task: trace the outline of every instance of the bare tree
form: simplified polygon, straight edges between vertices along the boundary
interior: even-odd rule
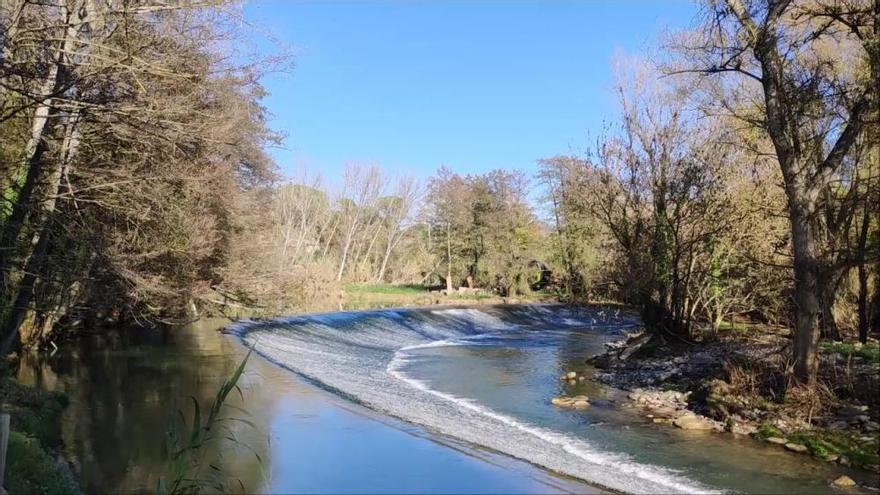
[[[744,88],[760,91],[761,100],[752,102],[745,92],[738,93],[747,104],[732,103],[726,99],[719,102],[745,122],[763,130],[771,141],[782,173],[791,227],[795,288],[794,370],[798,379],[807,385],[814,382],[818,366],[817,354],[821,317],[829,274],[835,270],[823,249],[820,222],[823,195],[833,183],[866,125],[874,90],[850,72],[871,54],[867,48],[876,36],[867,1],[839,2],[803,2],[788,0],[713,0],[706,3],[706,21],[702,35],[682,43],[680,49],[689,56],[694,69],[708,75],[735,74],[745,78]],[[840,55],[853,53],[849,60]],[[757,104],[760,112],[750,111]],[[813,23],[821,14],[823,21]]]

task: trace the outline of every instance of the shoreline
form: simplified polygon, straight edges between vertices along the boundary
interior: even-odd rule
[[[633,411],[658,427],[701,431],[726,437],[730,442],[737,438],[746,438],[811,458],[808,462],[839,464],[849,474],[829,481],[829,485],[840,488],[857,487],[874,492],[880,491],[880,466],[877,462],[878,429],[877,424],[877,399],[865,403],[852,399],[824,412],[821,417],[804,419],[794,411],[769,404],[765,397],[763,405],[730,403],[736,386],[727,382],[731,360],[746,359],[753,363],[769,360],[767,350],[779,345],[779,334],[759,345],[737,342],[742,347],[726,353],[717,342],[700,342],[687,346],[665,342],[649,341],[647,332],[643,331],[608,345],[606,352],[582,358],[584,363],[596,369],[594,379],[598,382],[622,391],[627,399],[620,407]],[[862,364],[862,373],[871,374],[872,365],[869,361]],[[841,359],[832,353],[824,359],[834,362]]]

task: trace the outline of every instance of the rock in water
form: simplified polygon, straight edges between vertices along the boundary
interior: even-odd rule
[[[833,486],[844,487],[851,487],[856,486],[856,482],[846,475],[842,475],[833,481]]]
[[[587,395],[579,395],[572,397],[556,397],[551,400],[551,404],[560,407],[579,409],[584,409],[590,406]]]
[[[568,372],[566,376],[567,376],[568,379],[575,379],[577,376],[576,372],[570,371],[572,372]]]
[[[800,453],[804,453],[808,451],[808,447],[804,445],[796,443],[786,443],[785,446],[786,449],[791,451]]]
[[[777,437],[769,437],[765,440],[768,442],[780,445],[784,445],[788,442],[783,438]]]

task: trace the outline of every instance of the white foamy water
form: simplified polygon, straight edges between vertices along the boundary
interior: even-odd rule
[[[242,322],[230,328],[261,355],[328,388],[378,411],[427,427],[449,436],[490,448],[529,462],[612,489],[632,493],[707,493],[712,489],[672,470],[635,461],[625,454],[603,451],[584,439],[496,411],[479,402],[434,389],[428,381],[416,379],[407,374],[406,367],[413,352],[436,347],[478,345],[509,332],[524,332],[531,328],[563,330],[567,327],[594,327],[621,333],[635,322],[623,316],[568,309],[560,306],[528,306],[514,309],[492,309],[458,308],[435,310],[391,310],[343,313],[286,318],[265,322]]]

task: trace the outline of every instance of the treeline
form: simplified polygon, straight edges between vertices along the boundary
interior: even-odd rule
[[[842,332],[856,333],[863,342],[880,327],[880,85],[880,2],[865,0],[729,0],[705,2],[699,26],[669,38],[661,55],[623,65],[617,82],[620,115],[584,156],[558,156],[542,160],[536,177],[504,171],[462,176],[443,169],[429,182],[425,195],[400,237],[405,253],[396,262],[418,260],[419,271],[395,269],[379,274],[375,268],[382,245],[395,251],[387,233],[368,198],[377,196],[358,189],[336,208],[339,237],[327,237],[320,258],[331,252],[337,280],[375,280],[481,287],[506,295],[544,286],[574,300],[612,299],[641,306],[650,327],[686,341],[739,318],[792,326],[794,374],[801,382],[811,384],[816,375],[819,338],[840,339]],[[539,206],[529,200],[533,190],[545,199]],[[375,242],[370,232],[384,232]]]
[[[0,0],[0,226],[0,355],[5,355],[20,339],[26,344],[46,342],[53,329],[85,327],[109,318],[115,321],[181,321],[223,280],[223,268],[246,230],[250,210],[266,200],[276,170],[262,148],[276,137],[265,127],[257,65],[238,65],[228,49],[236,26],[235,9],[223,2],[186,1]]]
[[[3,200],[0,251],[4,352],[21,332],[24,342],[40,343],[55,329],[71,329],[97,319],[175,321],[212,311],[275,312],[336,305],[345,283],[408,283],[452,290],[465,286],[513,296],[541,289],[572,301],[609,300],[638,305],[650,327],[684,341],[709,335],[735,319],[768,322],[793,327],[793,372],[805,384],[816,377],[818,339],[880,332],[880,34],[880,2],[865,0],[706,0],[698,26],[669,38],[653,60],[622,61],[617,80],[618,115],[585,153],[540,159],[537,173],[499,170],[462,176],[444,168],[428,181],[384,176],[377,167],[350,165],[339,180],[306,176],[281,182],[262,148],[276,137],[266,128],[256,65],[237,66],[228,50],[234,18],[226,5],[182,2],[125,2],[1,0],[0,126]]]

